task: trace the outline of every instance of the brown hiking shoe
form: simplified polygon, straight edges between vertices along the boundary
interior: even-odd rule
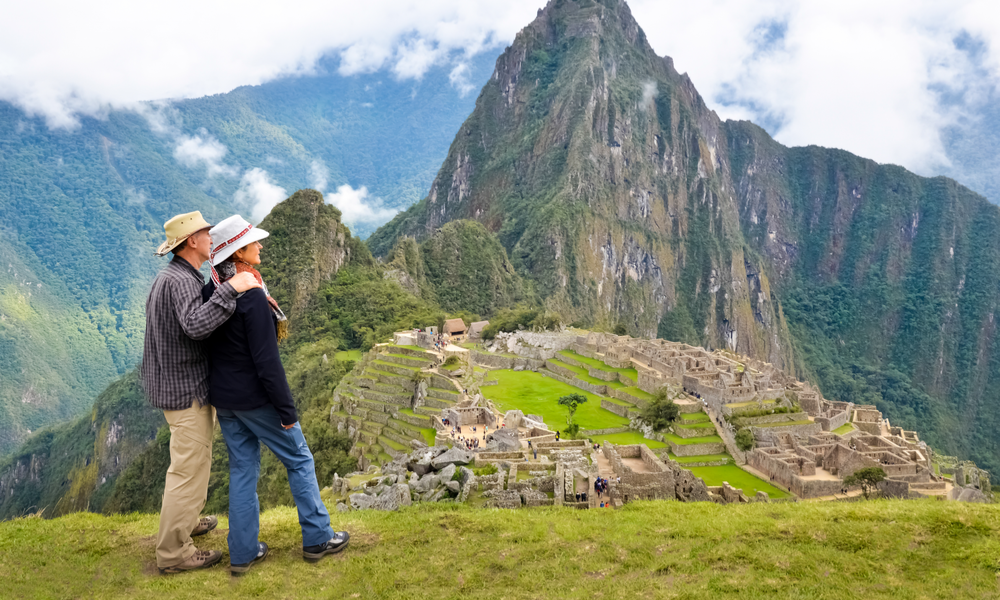
[[[195,554],[181,564],[170,567],[160,569],[160,574],[172,574],[201,569],[209,567],[219,562],[222,557],[222,553],[218,551],[212,551],[196,550]]]
[[[218,519],[214,516],[201,517],[195,529],[190,533],[191,537],[194,537],[206,534],[216,528],[218,524]]]

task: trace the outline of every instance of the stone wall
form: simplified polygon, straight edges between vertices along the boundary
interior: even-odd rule
[[[622,389],[609,388],[607,391],[609,396],[616,399],[633,404],[642,409],[648,405],[648,401],[644,399],[633,396],[621,390]]]
[[[618,433],[624,433],[630,431],[630,428],[626,426],[621,427],[591,430],[581,430],[579,433],[582,435],[592,436],[601,435],[606,435]]]
[[[818,433],[822,431],[821,426],[816,422],[807,424],[770,427],[761,427],[751,426],[750,428],[756,438],[760,440],[772,440],[776,434],[789,434],[804,437]]]
[[[676,456],[681,457],[702,455],[711,454],[722,454],[726,452],[726,446],[722,443],[715,443],[697,444],[681,445],[668,442],[671,448],[671,452]]]
[[[832,431],[848,423],[850,414],[845,410],[828,417],[815,417],[815,422],[819,423],[824,431]]]
[[[621,417],[628,417],[628,411],[630,407],[621,405],[610,401],[605,398],[601,398],[601,407]]]

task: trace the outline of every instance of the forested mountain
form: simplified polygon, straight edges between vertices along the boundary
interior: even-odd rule
[[[341,214],[315,190],[301,190],[276,206],[260,225],[272,234],[263,243],[261,272],[273,296],[280,302],[290,319],[290,337],[279,346],[303,429],[316,459],[319,481],[327,483],[335,471],[345,475],[357,462],[346,454],[352,442],[332,429],[328,421],[334,388],[351,368],[351,360],[337,352],[350,348],[368,349],[377,341],[384,341],[393,331],[443,322],[446,316],[464,316],[462,311],[444,312],[435,299],[440,298],[450,306],[474,307],[486,317],[523,299],[520,282],[499,242],[477,222],[455,222],[418,249],[410,238],[399,245],[401,254],[411,249],[410,263],[433,274],[410,292],[401,283],[399,263],[384,266],[373,259],[366,245],[341,223]],[[50,517],[77,510],[120,512],[158,510],[169,460],[169,432],[161,412],[147,405],[134,370],[107,387],[87,414],[36,433],[0,464],[0,520],[42,510]],[[259,492],[263,506],[292,503],[283,466],[265,450]],[[220,433],[216,433],[208,511],[226,512],[228,504],[228,458]]]
[[[609,327],[620,323],[634,336],[656,336],[751,354],[816,381],[830,398],[876,404],[896,424],[922,431],[936,449],[971,458],[991,468],[1000,467],[1000,348],[995,324],[1000,276],[1000,209],[948,178],[921,178],[897,166],[878,164],[842,151],[815,147],[785,148],[749,122],[723,122],[706,105],[689,78],[654,52],[622,0],[553,0],[498,59],[495,71],[458,133],[427,197],[372,235],[368,243],[376,255],[386,255],[404,235],[420,241],[451,220],[475,219],[497,234],[514,264],[550,310],[583,324]]]
[[[387,72],[351,77],[335,75],[336,64],[322,63],[319,76],[285,79],[200,99],[142,105],[135,110],[113,110],[101,119],[83,117],[77,131],[53,130],[9,104],[0,103],[0,455],[12,449],[32,431],[86,411],[104,386],[139,363],[142,344],[145,295],[152,277],[167,261],[151,255],[162,238],[162,223],[174,214],[200,209],[211,222],[238,210],[249,217],[262,192],[280,200],[295,189],[320,186],[334,192],[339,186],[368,187],[370,203],[381,199],[382,213],[411,205],[429,185],[446,152],[453,132],[472,109],[474,96],[463,97],[449,82],[449,68],[435,67],[420,81],[397,81]],[[494,58],[483,54],[472,61],[468,77],[477,84],[487,78]],[[364,236],[377,222],[361,219],[352,229]]]

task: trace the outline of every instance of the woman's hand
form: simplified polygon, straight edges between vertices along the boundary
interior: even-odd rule
[[[294,423],[290,425],[282,425],[282,426],[285,430],[289,430],[295,427],[295,423]]]

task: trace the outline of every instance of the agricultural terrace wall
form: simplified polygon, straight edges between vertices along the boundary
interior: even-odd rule
[[[601,385],[600,386],[588,383],[576,378],[574,373],[574,378],[568,378],[548,370],[543,370],[539,372],[544,376],[552,378],[571,386],[576,387],[595,394],[602,395],[606,395],[607,386]]]
[[[633,404],[641,408],[645,408],[648,404],[647,400],[631,395],[619,389],[614,388],[610,388],[607,390],[609,396],[616,399]]]
[[[671,448],[671,452],[676,456],[683,457],[713,454],[722,454],[726,452],[726,445],[723,443],[710,443],[682,445],[667,441]]]
[[[780,433],[788,434],[805,437],[821,432],[823,428],[816,422],[807,424],[769,427],[750,426],[750,428],[756,438],[762,440],[772,440],[774,435]]]
[[[487,353],[479,351],[473,351],[471,360],[474,365],[486,367],[492,369],[514,369],[518,367],[529,370],[537,370],[543,367],[545,361],[537,359],[518,357],[512,357]]]
[[[607,435],[619,433],[624,433],[630,431],[630,427],[625,426],[613,428],[599,429],[582,430],[578,433],[582,435],[592,436],[603,435]]]
[[[570,369],[561,365],[556,364],[551,361],[546,361],[545,366],[548,370],[561,376],[570,379],[576,378],[576,373]]]
[[[746,417],[741,419],[744,424],[749,425],[753,425],[765,423],[775,423],[785,421],[799,421],[808,419],[808,415],[805,413],[780,413],[778,414],[771,414],[752,417]]]
[[[602,397],[601,402],[601,407],[619,416],[624,417],[628,417],[629,406],[624,406],[610,401]]]
[[[618,380],[618,375],[616,372],[603,370],[592,366],[586,366],[587,371],[590,376],[604,381],[613,382]]]

